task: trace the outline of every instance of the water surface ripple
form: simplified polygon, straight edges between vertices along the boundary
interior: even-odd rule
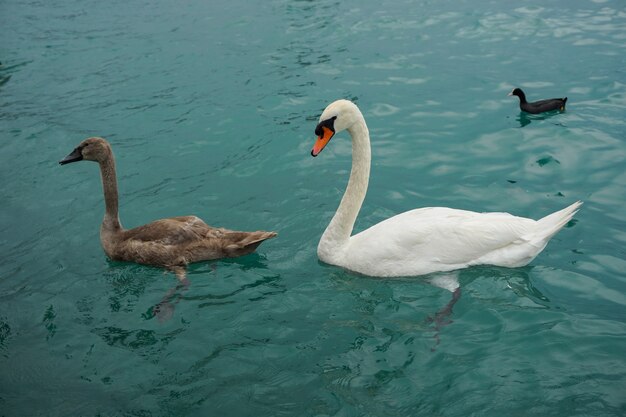
[[[0,1],[0,108],[2,203],[0,218],[0,416],[208,416],[622,416],[626,414],[626,211],[626,6],[618,0],[551,2],[477,2],[288,0],[211,2],[55,1]],[[583,209],[530,266],[516,269],[480,267],[429,277],[383,280],[359,276],[320,263],[316,256],[317,241],[336,208],[349,176],[351,147],[346,134],[338,135],[319,158],[309,157],[315,124],[322,109],[337,97],[355,100],[365,114],[372,138],[373,164],[369,192],[355,228],[357,232],[394,214],[421,206],[445,206],[482,211],[504,211],[535,218],[583,199]],[[175,278],[159,269],[107,261],[97,238],[104,208],[96,165],[85,163],[59,167],[57,162],[90,134],[108,138],[116,152],[123,224],[129,228],[161,217],[196,214],[211,224],[232,228],[278,230],[280,235],[249,257],[192,265],[189,288],[178,286]],[[531,116],[520,114],[516,101],[505,95],[515,86],[525,89],[530,99],[569,96],[565,113]],[[460,298],[430,283],[457,279],[461,286]]]

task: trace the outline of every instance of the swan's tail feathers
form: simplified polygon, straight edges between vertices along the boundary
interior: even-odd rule
[[[539,233],[536,233],[535,239],[546,242],[550,239],[569,222],[578,211],[583,203],[582,201],[578,201],[559,211],[553,213],[537,221]]]

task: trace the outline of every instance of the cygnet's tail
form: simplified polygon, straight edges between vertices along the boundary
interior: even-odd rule
[[[227,252],[229,257],[233,257],[242,256],[251,253],[264,241],[278,235],[274,232],[258,231],[253,232],[230,232],[229,237],[233,242],[224,248]]]
[[[259,246],[262,242],[273,237],[277,236],[277,232],[256,231],[258,232],[249,232],[247,237],[241,241],[241,245],[246,247],[250,247],[254,249]]]
[[[544,245],[548,241],[571,220],[578,211],[583,202],[578,201],[559,211],[553,213],[537,221],[537,231],[535,234],[533,243],[539,243],[544,242]]]

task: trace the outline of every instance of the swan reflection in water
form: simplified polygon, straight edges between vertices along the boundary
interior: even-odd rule
[[[271,292],[283,292],[284,288],[278,282],[281,276],[274,274],[270,276],[265,256],[255,253],[243,258],[231,258],[218,261],[195,264],[188,269],[189,277],[179,280],[154,304],[141,314],[144,320],[157,319],[161,324],[173,319],[177,304],[186,300],[198,301],[206,298],[213,299],[227,299],[243,291],[253,288],[263,286],[271,287]],[[137,264],[107,260],[109,267],[103,274],[111,289],[107,297],[110,311],[119,311],[122,305],[128,304],[128,298],[146,299],[146,292],[156,281],[167,275],[167,272],[151,267],[141,266]],[[261,276],[255,275],[255,279],[238,286],[228,293],[218,295],[212,294],[191,294],[187,291],[192,285],[192,281],[196,282],[209,280],[214,281],[224,278],[225,272],[230,276],[234,267],[238,272],[253,271],[261,271]]]
[[[484,279],[495,281],[506,280],[508,288],[514,292],[520,298],[527,298],[536,306],[546,307],[550,306],[550,299],[532,284],[530,277],[530,273],[533,267],[529,266],[518,268],[505,268],[489,266],[479,266],[477,267],[446,273],[433,274],[427,281],[431,285],[447,290],[451,293],[450,301],[435,313],[426,317],[426,323],[432,326],[435,331],[434,337],[436,344],[431,350],[435,350],[436,346],[440,344],[440,333],[443,328],[453,323],[453,308],[460,299],[462,290],[460,285],[469,286],[474,280]]]
[[[191,284],[189,278],[182,279],[166,293],[159,302],[152,307],[144,317],[149,318],[155,317],[161,324],[173,318],[176,306],[182,299],[196,300],[200,300],[208,297],[213,298],[227,299],[244,290],[262,285],[269,285],[276,288],[276,281],[280,280],[278,275],[266,275],[264,274],[253,282],[245,284],[228,293],[219,296],[211,295],[185,295]],[[209,264],[210,272],[210,277],[207,277],[206,271],[193,272],[195,267],[191,269],[189,273],[193,275],[203,275],[200,279],[220,279],[220,270],[225,269],[230,264],[235,264],[239,271],[256,270],[268,272],[268,269],[265,256],[254,253],[245,258],[228,258]],[[279,288],[277,291],[282,292],[284,289]]]
[[[473,288],[469,293],[473,300],[466,300],[485,310],[491,309],[494,302],[507,306],[511,306],[511,297],[516,305],[529,306],[523,299],[529,299],[535,307],[545,308],[550,306],[551,301],[532,284],[531,273],[533,267],[509,268],[486,266],[479,266],[461,270],[413,277],[393,278],[373,278],[337,269],[331,273],[330,278],[334,286],[333,291],[339,294],[349,294],[354,304],[350,309],[349,317],[344,317],[329,324],[334,328],[341,327],[353,328],[358,334],[359,339],[370,338],[377,343],[381,337],[386,338],[391,335],[391,341],[406,341],[405,336],[413,340],[413,334],[419,338],[430,335],[434,341],[430,347],[430,351],[436,351],[445,340],[441,337],[447,333],[459,334],[463,329],[456,329],[451,332],[445,330],[453,328],[458,320],[458,307],[462,304],[460,317],[464,317],[466,313],[467,303],[460,303],[467,288]],[[477,291],[476,288],[492,285],[499,287],[499,293]],[[433,292],[428,286],[441,289],[439,305],[433,299]],[[391,318],[387,312],[393,312]]]

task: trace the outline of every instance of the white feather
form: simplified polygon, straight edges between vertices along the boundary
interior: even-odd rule
[[[528,264],[543,250],[548,242],[575,214],[582,203],[577,202],[538,221],[505,213],[480,213],[443,207],[420,208],[400,214],[385,220],[351,237],[353,226],[365,196],[369,177],[370,157],[369,133],[362,115],[354,103],[344,100],[340,100],[329,105],[322,115],[320,121],[336,116],[335,126],[336,132],[345,129],[351,134],[353,145],[353,165],[348,186],[337,211],[323,235],[318,246],[318,256],[322,261],[367,275],[384,277],[421,275],[436,272],[450,271],[474,265],[486,264],[507,267],[519,267]]]

